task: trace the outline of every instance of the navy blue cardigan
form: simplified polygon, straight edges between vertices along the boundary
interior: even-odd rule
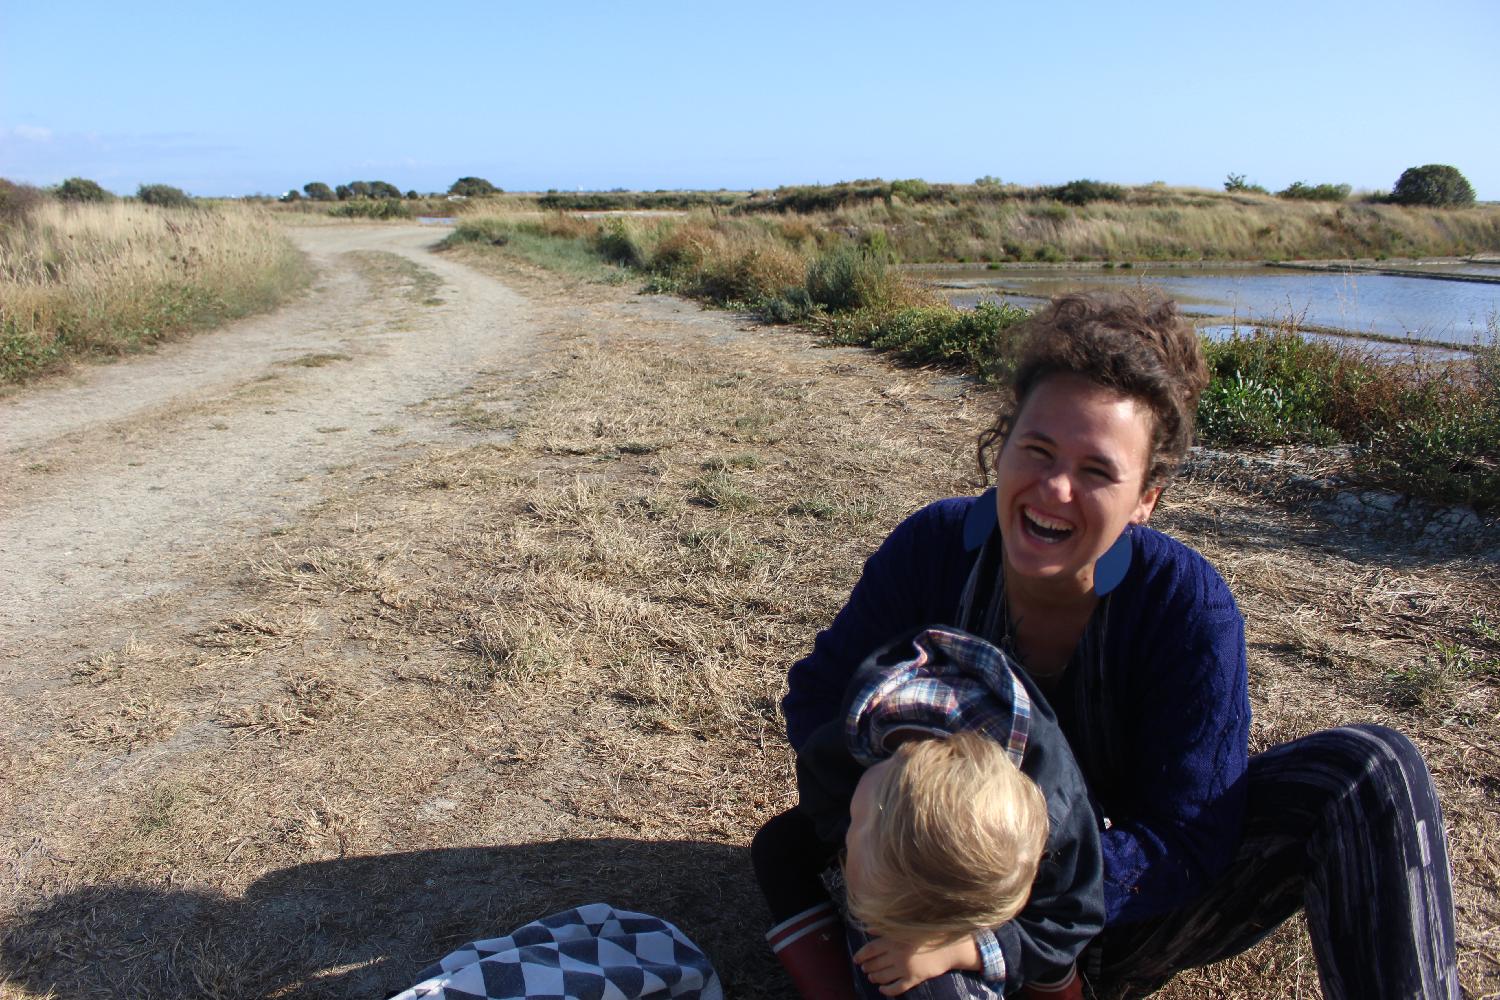
[[[1243,619],[1223,579],[1198,553],[1152,528],[1131,528],[1132,558],[1125,580],[1099,606],[1107,639],[1101,677],[1075,659],[1047,697],[1107,823],[1102,836],[1106,925],[1135,921],[1171,911],[1201,893],[1231,859],[1241,837],[1250,716]],[[937,501],[903,521],[870,558],[845,607],[815,641],[813,651],[791,668],[783,709],[792,746],[800,750],[815,729],[838,716],[850,677],[869,654],[897,635],[925,625],[956,625],[960,594],[979,551],[965,547],[963,525],[975,498]]]

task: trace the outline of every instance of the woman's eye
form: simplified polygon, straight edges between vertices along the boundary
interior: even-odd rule
[[[1034,445],[1026,447],[1028,453],[1035,457],[1044,459],[1050,456],[1044,448]]]

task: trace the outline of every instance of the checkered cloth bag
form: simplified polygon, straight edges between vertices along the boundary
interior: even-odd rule
[[[721,984],[707,957],[673,925],[658,918],[597,903],[565,911],[525,925],[506,937],[474,942],[450,954],[419,974],[420,982],[390,1000],[438,998],[445,1000],[679,1000],[722,1000]]]

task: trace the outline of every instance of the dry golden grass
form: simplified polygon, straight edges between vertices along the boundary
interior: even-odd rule
[[[760,938],[766,922],[745,849],[757,825],[793,800],[791,762],[775,707],[787,668],[841,604],[866,554],[900,518],[932,498],[975,489],[968,442],[989,417],[990,400],[964,383],[934,373],[895,371],[864,351],[812,349],[804,334],[736,328],[727,316],[643,314],[624,290],[575,285],[497,264],[539,303],[553,350],[525,385],[517,418],[472,447],[427,455],[351,489],[290,530],[246,546],[231,594],[208,620],[151,627],[123,647],[91,651],[65,688],[7,697],[19,738],[0,749],[0,856],[11,875],[0,898],[0,996],[374,996],[408,984],[417,968],[456,945],[581,902],[604,900],[671,918],[711,954],[733,997],[790,997]],[[1494,657],[1471,620],[1500,606],[1491,572],[1458,559],[1416,558],[1394,539],[1375,547],[1237,490],[1205,481],[1179,485],[1163,510],[1163,525],[1208,554],[1229,578],[1250,621],[1257,746],[1349,719],[1392,720],[1417,740],[1432,761],[1452,824],[1464,982],[1474,997],[1500,989],[1496,875],[1495,680],[1455,676],[1448,709],[1393,710],[1386,672],[1424,657],[1441,635]],[[1183,975],[1162,995],[1174,998],[1316,995],[1306,940],[1292,927],[1239,961]],[[481,377],[475,400],[516,390]]]
[[[1124,201],[1096,201],[1078,207],[1051,200],[982,202],[871,202],[805,217],[819,227],[881,233],[908,261],[1039,259],[1130,260],[1266,259],[1452,255],[1500,248],[1500,210],[1488,205],[1459,209],[1416,208],[1351,202],[1333,203],[1289,200],[1257,195],[1146,187],[1130,189]]]
[[[185,330],[211,325],[274,306],[307,283],[307,263],[263,211],[234,205],[187,209],[164,209],[137,203],[80,204],[46,201],[0,230],[0,381],[18,381],[62,366],[78,356],[119,354]]]

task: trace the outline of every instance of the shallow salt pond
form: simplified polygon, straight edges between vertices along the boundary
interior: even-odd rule
[[[1293,318],[1301,328],[1350,337],[1403,338],[1460,348],[1487,339],[1491,327],[1500,322],[1500,284],[1355,272],[1309,272],[1259,266],[1191,268],[1140,265],[1130,268],[912,268],[907,272],[934,287],[957,307],[971,308],[980,301],[1003,299],[1030,307],[1064,292],[1094,289],[1153,287],[1176,299],[1187,313],[1229,320],[1208,330],[1248,332],[1258,325],[1273,325]],[[1500,274],[1500,264],[1476,263],[1444,264],[1442,270],[1479,274]]]

